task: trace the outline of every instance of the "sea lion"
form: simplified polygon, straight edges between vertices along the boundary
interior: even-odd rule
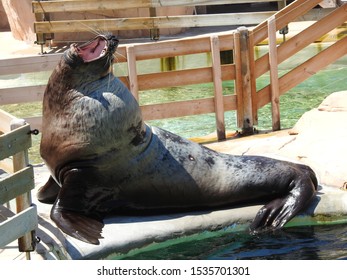
[[[143,121],[138,103],[126,87],[112,73],[111,67],[118,40],[112,35],[100,36],[80,46],[74,44],[67,50],[51,75],[44,94],[42,138],[40,150],[41,155],[51,172],[51,177],[38,193],[39,201],[53,203],[51,218],[62,231],[80,240],[94,244],[99,244],[105,215],[134,209],[140,210],[153,209],[159,213],[167,208],[181,211],[239,205],[241,203],[258,203],[262,201],[270,201],[258,213],[250,227],[253,232],[280,228],[308,204],[314,196],[317,188],[317,180],[313,171],[307,166],[292,163],[259,156],[236,156],[219,153],[157,127],[150,127]]]

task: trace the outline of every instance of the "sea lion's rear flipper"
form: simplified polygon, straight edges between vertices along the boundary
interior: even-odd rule
[[[312,181],[312,180],[309,176],[305,176],[305,177],[292,182],[294,186],[289,192],[286,196],[273,200],[261,208],[253,221],[250,226],[250,232],[255,233],[264,232],[274,230],[281,228],[291,219],[299,212],[304,209],[315,195],[316,189],[316,181]]]
[[[56,205],[54,205],[51,212],[51,218],[57,225],[62,231],[71,236],[82,241],[96,245],[100,245],[99,239],[103,238],[101,235],[102,229],[104,225],[103,223],[95,219],[88,217],[76,212],[59,209]]]
[[[56,200],[61,188],[60,187],[52,177],[51,175],[48,180],[45,184],[45,185],[40,188],[37,193],[37,199],[42,203],[53,204]]]

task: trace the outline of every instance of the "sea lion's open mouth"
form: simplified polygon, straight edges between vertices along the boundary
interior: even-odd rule
[[[80,46],[76,46],[76,50],[80,58],[82,58],[84,62],[91,62],[99,59],[105,56],[108,50],[108,42],[106,37],[102,36],[98,36],[92,40]]]

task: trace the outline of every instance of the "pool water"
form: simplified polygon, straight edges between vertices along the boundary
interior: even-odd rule
[[[134,250],[127,254],[115,256],[114,259],[121,259],[142,260],[151,259],[158,260],[162,259],[169,260],[180,260],[184,259],[199,260],[322,260],[347,259],[347,225],[325,225],[323,226],[311,226],[293,227],[285,228],[277,232],[255,235],[251,235],[246,232],[223,232],[218,236],[209,237],[210,233],[202,233],[199,237],[186,241],[179,242],[172,245],[168,241],[166,247],[162,245],[157,248],[153,245],[144,250]]]

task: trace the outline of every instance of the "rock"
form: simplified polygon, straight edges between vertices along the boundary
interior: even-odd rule
[[[319,111],[338,112],[347,112],[347,91],[339,91],[341,92],[336,92],[328,96],[321,104],[318,108]]]

